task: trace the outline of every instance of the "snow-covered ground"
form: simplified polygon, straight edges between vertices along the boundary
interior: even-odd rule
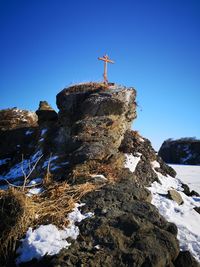
[[[182,192],[181,182],[179,179],[168,176],[164,176],[156,171],[155,169],[160,164],[157,162],[152,162],[152,167],[159,177],[160,183],[154,182],[149,189],[152,193],[153,196],[152,203],[154,205],[159,209],[159,211],[167,220],[176,224],[178,228],[178,238],[180,243],[180,247],[182,251],[188,250],[192,253],[195,258],[200,262],[200,214],[193,209],[200,206],[200,197],[192,196],[194,197],[189,197]],[[169,189],[175,189],[181,196],[183,200],[183,204],[179,205],[174,201],[167,198],[167,194]],[[189,167],[185,168],[179,167],[180,178],[187,175],[187,174],[184,174],[184,169],[188,169],[187,170],[188,176],[190,174],[194,168],[193,167],[189,173]],[[193,181],[195,181],[194,177],[198,177],[196,168],[195,174],[193,177]],[[186,182],[183,178],[182,181]],[[192,175],[189,176],[192,177]]]
[[[188,196],[183,193],[182,182],[188,184],[190,188],[200,193],[200,166],[171,165],[177,172],[177,178],[173,178],[169,176],[170,175],[165,176],[155,170],[161,166],[157,161],[152,161],[152,168],[158,176],[160,183],[154,181],[148,189],[152,192],[152,204],[156,206],[159,210],[160,214],[162,214],[168,221],[176,224],[178,228],[178,237],[180,244],[180,249],[184,251],[189,250],[196,259],[200,262],[200,214],[193,209],[200,206],[200,197],[195,196],[191,197]],[[133,172],[138,164],[140,157],[135,157],[129,154],[130,155],[126,155],[126,162],[125,166]],[[168,190],[175,189],[181,196],[183,200],[183,204],[179,205],[174,201],[167,197]]]
[[[190,165],[180,165],[170,164],[170,165],[177,173],[177,178],[184,182],[185,183],[189,186],[191,190],[194,190],[200,194],[200,166]]]

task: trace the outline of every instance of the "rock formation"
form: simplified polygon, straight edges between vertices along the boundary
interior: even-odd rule
[[[158,153],[161,158],[167,163],[176,164],[180,164],[199,165],[200,163],[200,140],[198,140],[194,138],[182,138],[177,140],[169,139],[163,142],[163,143]]]
[[[181,266],[182,259],[177,238],[177,227],[172,223],[167,222],[159,213],[157,209],[151,203],[151,193],[145,188],[159,178],[152,168],[152,163],[157,160],[160,164],[156,171],[166,175],[176,176],[175,171],[164,163],[151,146],[150,141],[140,136],[138,132],[131,130],[131,123],[136,117],[136,89],[117,86],[107,86],[96,83],[90,83],[72,86],[61,91],[57,96],[58,115],[46,102],[41,102],[37,114],[39,118],[38,125],[30,125],[23,134],[24,142],[22,146],[25,159],[29,159],[33,164],[39,156],[44,155],[30,177],[42,177],[45,173],[49,157],[51,162],[49,169],[55,181],[65,180],[72,185],[91,181],[102,184],[101,189],[90,193],[82,198],[82,202],[86,203],[81,210],[95,212],[93,217],[80,223],[80,234],[77,240],[73,242],[69,249],[63,249],[58,255],[45,257],[39,262],[26,263],[22,266],[92,266],[96,267],[105,266],[131,266],[138,267],[151,266],[156,267]],[[0,154],[0,159],[10,156],[1,172],[1,178],[9,179],[9,168],[16,168],[20,162],[19,151],[11,150],[5,152]],[[133,170],[128,168],[127,161],[134,159],[138,162]],[[19,172],[15,175],[19,184],[23,174]],[[29,142],[24,139],[29,135],[33,135]],[[188,254],[195,266],[196,261]],[[1,135],[7,129],[1,129]],[[14,137],[10,136],[6,143]]]
[[[52,109],[52,107],[46,102],[48,101],[40,101],[38,111],[37,109],[36,113],[38,117],[38,124],[40,125],[45,123],[54,122],[54,124],[57,120],[57,116],[58,118],[56,111]]]
[[[30,111],[17,109],[18,108],[14,108],[10,109],[0,110],[0,131],[12,130],[22,128],[29,127],[33,127],[37,125],[37,117],[35,113]]]

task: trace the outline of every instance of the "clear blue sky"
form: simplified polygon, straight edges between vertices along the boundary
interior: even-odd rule
[[[116,63],[108,68],[109,80],[123,85],[136,87],[138,95],[137,99],[139,106],[137,120],[133,123],[133,128],[139,130],[141,134],[150,139],[157,150],[164,139],[194,136],[200,139],[200,0],[194,0],[42,0],[0,0],[0,109],[16,106],[23,109],[37,110],[39,100],[46,100],[56,109],[55,98],[57,93],[67,85],[78,82],[91,81],[98,81],[102,80],[103,64],[96,59],[106,52]]]

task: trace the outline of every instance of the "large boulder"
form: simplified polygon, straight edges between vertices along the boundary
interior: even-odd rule
[[[177,140],[169,139],[165,141],[164,141],[158,153],[161,158],[167,163],[176,164],[180,164],[199,165],[200,163],[200,141],[195,138],[182,138]]]
[[[66,151],[72,152],[72,158],[74,162],[79,163],[89,160],[104,160],[116,154],[127,129],[130,129],[132,120],[136,117],[136,102],[135,104],[136,91],[132,88],[119,87],[117,86],[111,89],[100,84],[85,84],[71,87],[60,92],[57,96],[57,105],[59,109],[59,120],[64,129],[66,145]]]

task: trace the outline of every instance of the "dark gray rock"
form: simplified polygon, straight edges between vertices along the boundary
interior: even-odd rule
[[[190,196],[190,192],[191,193],[188,185],[183,183],[181,186],[182,186],[183,190],[183,191],[186,195]]]
[[[199,194],[195,191],[194,190],[190,191],[190,189],[188,185],[183,183],[181,184],[183,185],[181,185],[183,189],[183,192],[188,196],[199,196]]]
[[[200,196],[199,193],[193,190],[190,192],[190,196],[198,196],[196,197]]]
[[[191,255],[189,251],[181,251],[178,256],[174,263],[175,267],[199,267],[200,265]]]
[[[194,210],[200,214],[200,207],[195,207]]]
[[[49,105],[47,101],[40,101],[39,106],[39,107],[36,112],[36,113],[38,117],[38,121],[39,125],[49,122],[54,122],[55,124],[56,120],[57,122],[58,116],[55,110],[54,111],[50,105]]]
[[[169,139],[165,141],[164,142],[161,147],[158,153],[161,158],[167,163],[180,164],[184,164],[199,165],[200,163],[200,141],[195,138],[182,138],[177,140]]]

